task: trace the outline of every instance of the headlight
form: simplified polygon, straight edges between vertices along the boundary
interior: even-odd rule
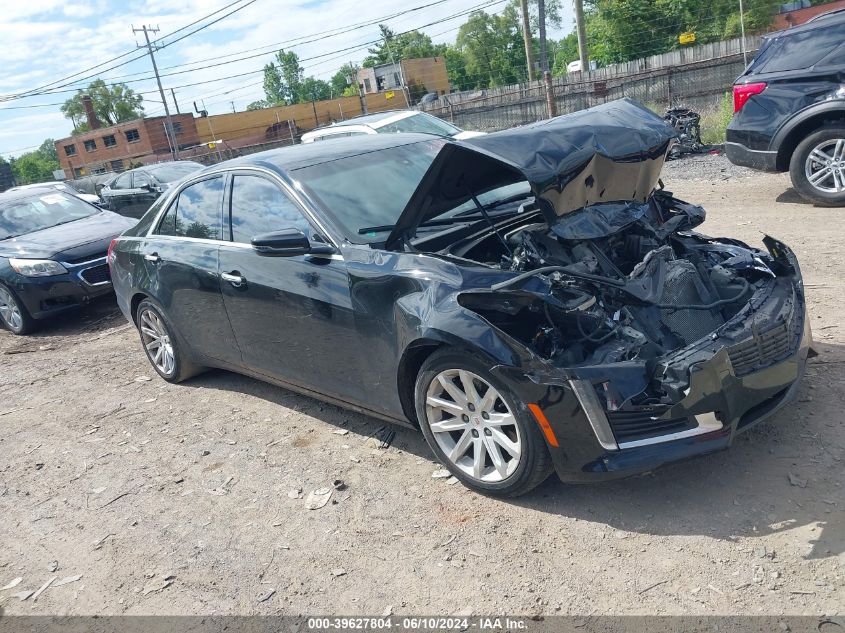
[[[11,258],[9,261],[10,265],[17,273],[26,277],[46,277],[64,274],[68,271],[59,263],[51,260],[21,259]]]

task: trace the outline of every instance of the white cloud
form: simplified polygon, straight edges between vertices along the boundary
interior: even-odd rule
[[[376,24],[308,42],[291,45],[289,41],[331,29],[344,29],[422,4],[426,0],[368,0],[325,0],[316,4],[314,0],[260,0],[190,37],[157,52],[156,57],[164,75],[184,68],[166,69],[166,67],[193,62],[229,61],[231,54],[250,55],[242,51],[273,45],[261,56],[212,68],[202,68],[162,78],[166,90],[174,86],[182,112],[193,110],[191,101],[204,99],[211,114],[230,111],[232,100],[238,109],[263,96],[260,71],[242,78],[234,75],[261,70],[280,45],[297,52],[308,74],[327,79],[346,61],[361,61],[367,54],[366,48],[333,55],[336,50],[360,46],[379,37]],[[135,44],[143,42],[142,34],[133,34],[131,27],[146,24],[162,28],[157,37],[182,27],[228,4],[232,0],[75,0],[68,3],[57,0],[14,0],[0,12],[0,41],[4,42],[3,74],[0,78],[0,94],[11,94],[50,83],[125,52],[132,53],[115,64],[138,56],[137,61],[101,74],[106,78],[130,79],[132,88],[145,94],[145,110],[150,116],[162,113],[154,80],[134,81],[151,75],[150,61]],[[30,110],[8,110],[0,106],[0,154],[24,145],[37,145],[47,136],[59,138],[70,134],[70,123],[62,118],[57,106]],[[482,0],[451,0],[435,6],[386,20],[396,32],[411,29],[472,7]],[[8,103],[18,106],[61,102],[73,95],[73,90]],[[449,30],[435,40],[454,41],[455,28],[467,18],[463,17],[423,30],[432,35]],[[188,88],[180,86],[216,79],[221,80]],[[75,75],[74,83],[88,75],[97,76],[96,71]],[[307,59],[329,53],[328,58]],[[565,26],[572,20],[564,15]]]

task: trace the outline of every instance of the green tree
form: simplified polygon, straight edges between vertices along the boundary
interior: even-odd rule
[[[51,159],[47,156],[43,155],[39,149],[35,151],[23,154],[12,161],[11,165],[14,177],[17,184],[30,184],[54,180],[53,171],[60,168],[58,160]]]
[[[101,78],[93,82],[84,90],[80,90],[63,104],[60,109],[64,116],[72,121],[74,128],[74,134],[89,130],[82,101],[83,95],[90,95],[96,117],[105,125],[114,125],[118,123],[138,118],[143,115],[142,97],[124,83],[108,85]]]
[[[444,52],[445,65],[450,85],[453,90],[460,91],[472,89],[475,85],[468,75],[466,68],[466,61],[464,55],[457,47],[449,45]]]
[[[525,81],[527,77],[525,54],[521,28],[516,8],[509,4],[501,14],[491,15],[479,10],[471,13],[467,21],[460,27],[456,40],[456,48],[463,55],[467,80],[474,87],[481,88],[511,84]]]
[[[248,104],[246,108],[247,111],[251,111],[263,109],[269,107],[269,105],[266,100],[258,100]]]
[[[333,75],[330,81],[333,96],[355,96],[359,94],[357,79],[358,66],[352,63],[346,63]],[[351,77],[351,83],[347,83],[348,77]]]
[[[311,101],[317,101],[330,99],[332,91],[331,85],[327,82],[313,77],[306,77],[303,81],[300,87],[300,102]]]
[[[296,53],[291,51],[286,52],[282,49],[277,52],[275,60],[264,67],[264,89],[267,103],[271,105],[282,105],[298,103],[302,102],[302,84],[304,80],[304,70]]]
[[[615,63],[662,53],[680,47],[678,36],[688,31],[695,33],[697,45],[740,35],[739,7],[735,0],[711,0],[705,4],[698,0],[587,0],[586,18],[590,58],[604,64]],[[746,33],[762,32],[769,27],[781,0],[757,0],[746,4],[744,14]]]
[[[369,67],[389,63],[403,59],[408,59],[440,56],[444,54],[447,45],[439,44],[434,44],[430,36],[416,30],[405,33],[396,34],[386,25],[380,23],[381,38],[380,42],[372,48],[368,49],[369,55],[363,60],[363,67]]]
[[[571,62],[579,59],[579,53],[576,33],[571,33],[557,42],[551,43],[549,52],[551,69],[553,75],[558,76],[566,74],[567,64]]]

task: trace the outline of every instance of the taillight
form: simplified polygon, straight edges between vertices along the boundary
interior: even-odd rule
[[[751,96],[761,93],[768,85],[762,81],[757,83],[741,84],[737,84],[733,86],[733,93],[734,113],[739,112]]]
[[[107,262],[110,266],[113,261],[113,251],[119,239],[116,238],[111,240],[107,250]]]

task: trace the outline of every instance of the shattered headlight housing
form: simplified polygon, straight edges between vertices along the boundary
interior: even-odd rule
[[[26,277],[46,277],[60,275],[68,272],[60,263],[52,260],[26,259],[11,258],[9,262],[12,269],[19,274]]]

